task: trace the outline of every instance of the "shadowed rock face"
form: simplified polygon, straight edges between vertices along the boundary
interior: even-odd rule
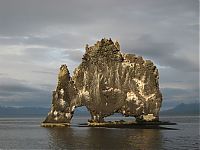
[[[159,88],[158,78],[159,80],[158,70],[150,60],[145,60],[141,57],[133,54],[122,54],[120,51],[120,46],[118,42],[113,43],[112,39],[103,39],[95,44],[96,45],[90,47],[86,44],[86,51],[82,59],[82,63],[75,69],[74,74],[71,79],[66,65],[61,66],[58,78],[58,85],[56,89],[53,93],[52,107],[44,123],[70,123],[75,107],[86,106],[92,116],[90,122],[104,122],[104,117],[109,116],[117,112],[127,116],[134,116],[139,121],[154,121],[158,120],[159,111],[161,106],[162,98]]]

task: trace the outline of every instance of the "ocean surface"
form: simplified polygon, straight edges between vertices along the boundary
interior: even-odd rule
[[[171,117],[161,117],[161,120],[169,121],[178,123],[177,125],[167,126],[178,130],[150,129],[128,129],[100,128],[82,127],[78,127],[78,124],[87,122],[88,117],[74,117],[72,121],[72,127],[66,127],[48,128],[40,127],[40,124],[44,117],[18,118],[0,118],[0,149],[56,149],[54,150],[63,149],[69,149],[73,150],[78,149],[92,149],[90,150],[103,149],[114,150],[118,149],[123,150],[121,149],[148,150],[198,150],[200,145],[199,126],[199,116],[175,116]],[[110,117],[109,120],[119,120],[125,118],[115,117]]]

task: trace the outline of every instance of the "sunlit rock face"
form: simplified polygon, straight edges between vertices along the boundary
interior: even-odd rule
[[[73,101],[76,101],[78,92],[74,85],[74,84],[69,74],[69,73],[68,69],[66,65],[62,65],[60,68],[60,71],[58,77],[58,83],[57,87],[55,91],[53,91],[52,98],[52,103],[51,110],[48,114],[47,118],[45,119],[44,123],[64,123],[68,124],[70,121],[73,115],[73,110],[74,112],[75,107],[72,106]]]
[[[141,57],[134,54],[123,54],[120,50],[120,46],[118,42],[114,42],[110,39],[103,39],[95,44],[96,45],[90,47],[86,44],[86,51],[82,59],[82,63],[75,69],[74,74],[71,79],[66,65],[61,65],[58,81],[57,89],[53,93],[52,109],[47,118],[44,122],[49,123],[49,122],[62,123],[69,123],[72,117],[73,113],[75,107],[86,106],[91,115],[91,122],[103,122],[105,117],[109,116],[115,113],[121,113],[125,116],[134,116],[137,120],[144,121],[154,121],[158,120],[159,111],[161,106],[162,96],[159,89],[159,85],[158,81],[159,77],[157,67],[149,60],[145,60]]]

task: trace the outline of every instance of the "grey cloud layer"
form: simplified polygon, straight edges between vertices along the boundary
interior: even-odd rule
[[[37,86],[39,89],[44,88],[52,91],[56,83],[56,73],[60,65],[64,63],[68,64],[71,73],[80,62],[84,50],[85,44],[92,44],[103,37],[112,38],[120,41],[122,52],[136,53],[154,61],[159,67],[161,76],[160,78],[161,84],[166,102],[172,98],[174,103],[177,99],[168,96],[171,95],[181,95],[183,89],[186,93],[190,90],[190,97],[178,98],[183,101],[190,101],[198,99],[198,87],[199,65],[198,36],[199,26],[198,18],[199,0],[126,0],[124,1],[116,0],[103,1],[79,0],[72,1],[68,0],[5,0],[0,0],[0,77],[7,77],[20,80],[22,79],[31,83],[31,87]],[[39,99],[46,102],[48,98],[48,94],[36,100],[30,99],[18,103],[19,105],[28,104],[28,100],[32,104],[39,104]],[[2,85],[0,82],[0,89],[13,89],[8,85]],[[173,91],[174,87],[176,92],[172,94],[169,88]],[[26,90],[30,87],[25,87],[20,90]],[[8,98],[7,105],[12,100]],[[36,95],[41,92],[35,91]],[[6,96],[5,92],[0,94]],[[19,83],[19,90],[21,85]]]
[[[1,77],[0,80],[0,100],[2,105],[9,105],[20,106],[20,102],[21,104],[25,104],[28,106],[34,105],[38,105],[39,103],[47,105],[49,101],[48,98],[50,98],[50,91],[45,90],[34,86],[25,81],[21,80],[18,80],[10,78],[5,77]]]

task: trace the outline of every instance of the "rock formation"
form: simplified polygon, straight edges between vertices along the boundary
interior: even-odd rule
[[[81,106],[86,106],[91,115],[91,119],[90,122],[104,122],[104,118],[115,113],[120,113],[126,116],[134,116],[137,121],[158,121],[159,117],[159,112],[162,101],[162,95],[159,89],[158,78],[159,80],[158,70],[150,60],[145,60],[141,57],[134,54],[124,54],[120,52],[120,46],[118,42],[114,42],[110,39],[103,39],[97,42],[94,46],[90,46],[86,45],[85,53],[82,59],[82,63],[76,68],[72,77],[71,78],[66,65],[62,65],[60,68],[60,72],[58,76],[58,84],[56,89],[53,93],[52,105],[51,110],[48,115],[43,124],[51,123],[68,125],[73,115],[74,109]]]

